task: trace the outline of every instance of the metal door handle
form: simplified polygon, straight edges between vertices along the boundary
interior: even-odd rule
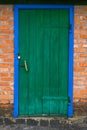
[[[26,71],[28,71],[28,68],[26,60],[24,60],[24,66]]]

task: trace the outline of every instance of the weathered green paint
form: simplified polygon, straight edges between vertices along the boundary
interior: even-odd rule
[[[68,107],[68,58],[69,38],[69,13],[68,9],[40,9],[35,10],[33,9],[31,10],[20,10],[19,13],[19,53],[21,57],[19,65],[19,115],[32,115],[30,116],[36,115],[40,115],[44,114],[51,115],[67,115]],[[27,72],[24,67],[24,60],[26,60],[28,67],[29,71]]]

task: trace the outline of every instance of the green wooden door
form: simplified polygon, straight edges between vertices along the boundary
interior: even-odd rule
[[[33,9],[29,10],[20,10],[19,13],[19,54],[21,57],[19,61],[19,115],[28,115],[32,116],[37,115],[37,116],[42,115],[61,115],[65,116],[67,115],[68,107],[68,64],[69,36],[69,10],[67,9],[38,9],[36,10]]]

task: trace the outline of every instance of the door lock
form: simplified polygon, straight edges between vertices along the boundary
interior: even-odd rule
[[[20,61],[21,57],[18,53],[18,58]]]

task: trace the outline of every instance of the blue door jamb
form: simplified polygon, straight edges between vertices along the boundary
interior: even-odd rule
[[[14,7],[14,116],[15,118],[18,117],[18,65],[19,67],[18,63],[19,65],[18,58],[18,8],[16,7]]]
[[[71,8],[70,9],[70,30],[69,35],[70,33],[69,38],[69,70],[68,77],[69,75],[68,80],[68,94],[70,102],[69,106],[68,107],[68,117],[72,117],[73,115],[73,70],[74,72],[73,67],[74,61],[73,63],[74,58],[73,54],[74,56],[74,7],[73,7]]]
[[[70,25],[71,27],[69,33],[69,68],[68,71],[69,69],[68,73],[69,71],[68,76],[69,74],[68,81],[68,94],[70,101],[70,103],[68,107],[68,117],[72,117],[73,115],[73,55],[74,51],[73,53],[74,39],[74,7],[70,5],[71,6],[67,5],[69,6],[65,5],[32,5],[28,4],[30,5],[14,5],[14,116],[15,118],[18,117],[18,65],[19,67],[18,63],[19,65],[18,56],[18,13],[19,9],[43,9],[41,8],[46,9],[61,9],[59,8],[64,9],[69,9],[70,15],[69,14],[70,18]]]

